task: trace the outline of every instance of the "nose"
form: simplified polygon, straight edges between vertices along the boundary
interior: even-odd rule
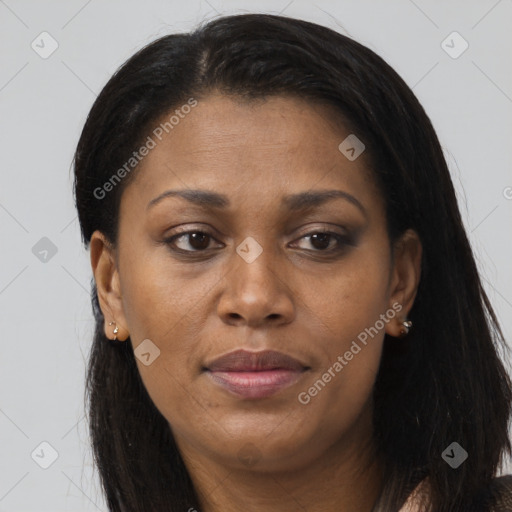
[[[290,323],[296,315],[291,284],[287,282],[283,272],[279,270],[275,255],[265,250],[253,261],[248,263],[235,252],[232,267],[225,277],[225,287],[218,303],[218,314],[222,321],[230,325],[247,326],[255,328]]]

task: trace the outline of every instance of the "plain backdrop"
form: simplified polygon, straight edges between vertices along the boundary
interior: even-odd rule
[[[458,195],[460,208],[484,282],[509,342],[512,336],[512,122],[512,44],[512,0],[457,0],[446,1],[408,0],[375,1],[365,0],[272,1],[170,0],[74,0],[68,1],[0,0],[0,323],[0,512],[106,511],[97,476],[93,472],[83,404],[85,365],[91,341],[93,325],[89,294],[91,279],[89,256],[81,244],[72,191],[71,160],[81,130],[94,99],[116,69],[137,50],[161,35],[192,29],[197,23],[220,15],[247,12],[265,12],[301,18],[322,24],[356,39],[383,57],[414,91],[430,117],[444,149]]]

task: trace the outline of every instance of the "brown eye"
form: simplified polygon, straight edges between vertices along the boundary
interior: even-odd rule
[[[329,248],[330,244],[333,240],[333,235],[328,233],[315,233],[309,237],[312,245],[316,249],[322,250]]]
[[[165,243],[172,246],[177,246],[178,251],[187,252],[199,252],[207,250],[213,237],[210,233],[202,231],[189,231],[187,232],[180,233],[164,240]],[[177,245],[178,241],[182,244],[182,248]]]
[[[306,250],[312,250],[316,252],[332,252],[340,249],[347,245],[353,245],[353,243],[349,237],[338,234],[338,233],[322,231],[315,231],[304,236],[299,240],[308,239],[310,245],[313,249],[306,248]]]

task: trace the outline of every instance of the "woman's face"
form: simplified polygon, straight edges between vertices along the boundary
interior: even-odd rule
[[[111,320],[119,325],[119,340],[130,336],[140,373],[151,399],[168,422],[186,461],[206,458],[231,467],[250,467],[272,470],[298,469],[332,449],[356,453],[371,436],[372,390],[379,366],[384,333],[398,337],[401,322],[412,305],[419,277],[420,246],[411,238],[393,256],[386,230],[384,204],[369,174],[365,152],[352,161],[338,147],[351,133],[332,121],[327,108],[284,96],[251,103],[216,94],[203,99],[170,130],[142,160],[135,180],[128,185],[121,199],[118,247],[114,259],[97,231],[91,243],[91,255],[108,337],[113,338]],[[217,364],[215,359],[239,350],[255,353],[275,350],[292,360],[272,355],[261,360],[236,356]],[[209,192],[208,199],[191,191]]]

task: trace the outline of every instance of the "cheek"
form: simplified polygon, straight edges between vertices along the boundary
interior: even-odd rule
[[[180,329],[184,327],[193,315],[194,309],[198,308],[208,289],[208,284],[205,280],[206,275],[202,275],[202,280],[190,278],[185,271],[181,271],[181,267],[172,262],[170,256],[166,254],[165,248],[151,248],[144,252],[133,252],[123,261],[122,274],[123,306],[129,331],[133,341],[138,342],[143,339],[150,338],[165,344],[177,338]]]
[[[329,328],[330,333],[340,341],[330,343],[330,353],[335,349],[342,349],[348,341],[355,338],[365,329],[373,326],[388,306],[389,298],[388,283],[389,279],[388,256],[376,247],[372,250],[361,250],[344,260],[335,271],[322,278],[321,287],[317,282],[313,293],[308,294],[304,288],[302,295],[313,315]]]
[[[140,375],[150,395],[158,408],[165,403],[180,403],[180,396],[188,378],[184,371],[190,371],[191,362],[199,337],[189,332],[194,328],[193,317],[193,307],[197,307],[200,299],[201,287],[182,280],[170,273],[170,264],[161,257],[151,257],[133,252],[123,261],[122,277],[123,308]],[[141,357],[149,352],[150,356]],[[148,348],[143,351],[142,347]]]
[[[344,417],[348,419],[352,413],[356,414],[364,405],[370,396],[380,363],[386,320],[391,322],[395,312],[388,312],[388,269],[385,256],[377,251],[361,251],[356,257],[347,259],[337,272],[322,282],[322,287],[306,301],[307,294],[303,294],[314,321],[323,327],[324,336],[316,343],[321,343],[322,365],[311,377],[308,383],[310,387],[302,390],[305,394],[301,403],[310,402],[306,407],[318,408],[318,414],[325,414],[327,410],[339,413],[339,418]]]

